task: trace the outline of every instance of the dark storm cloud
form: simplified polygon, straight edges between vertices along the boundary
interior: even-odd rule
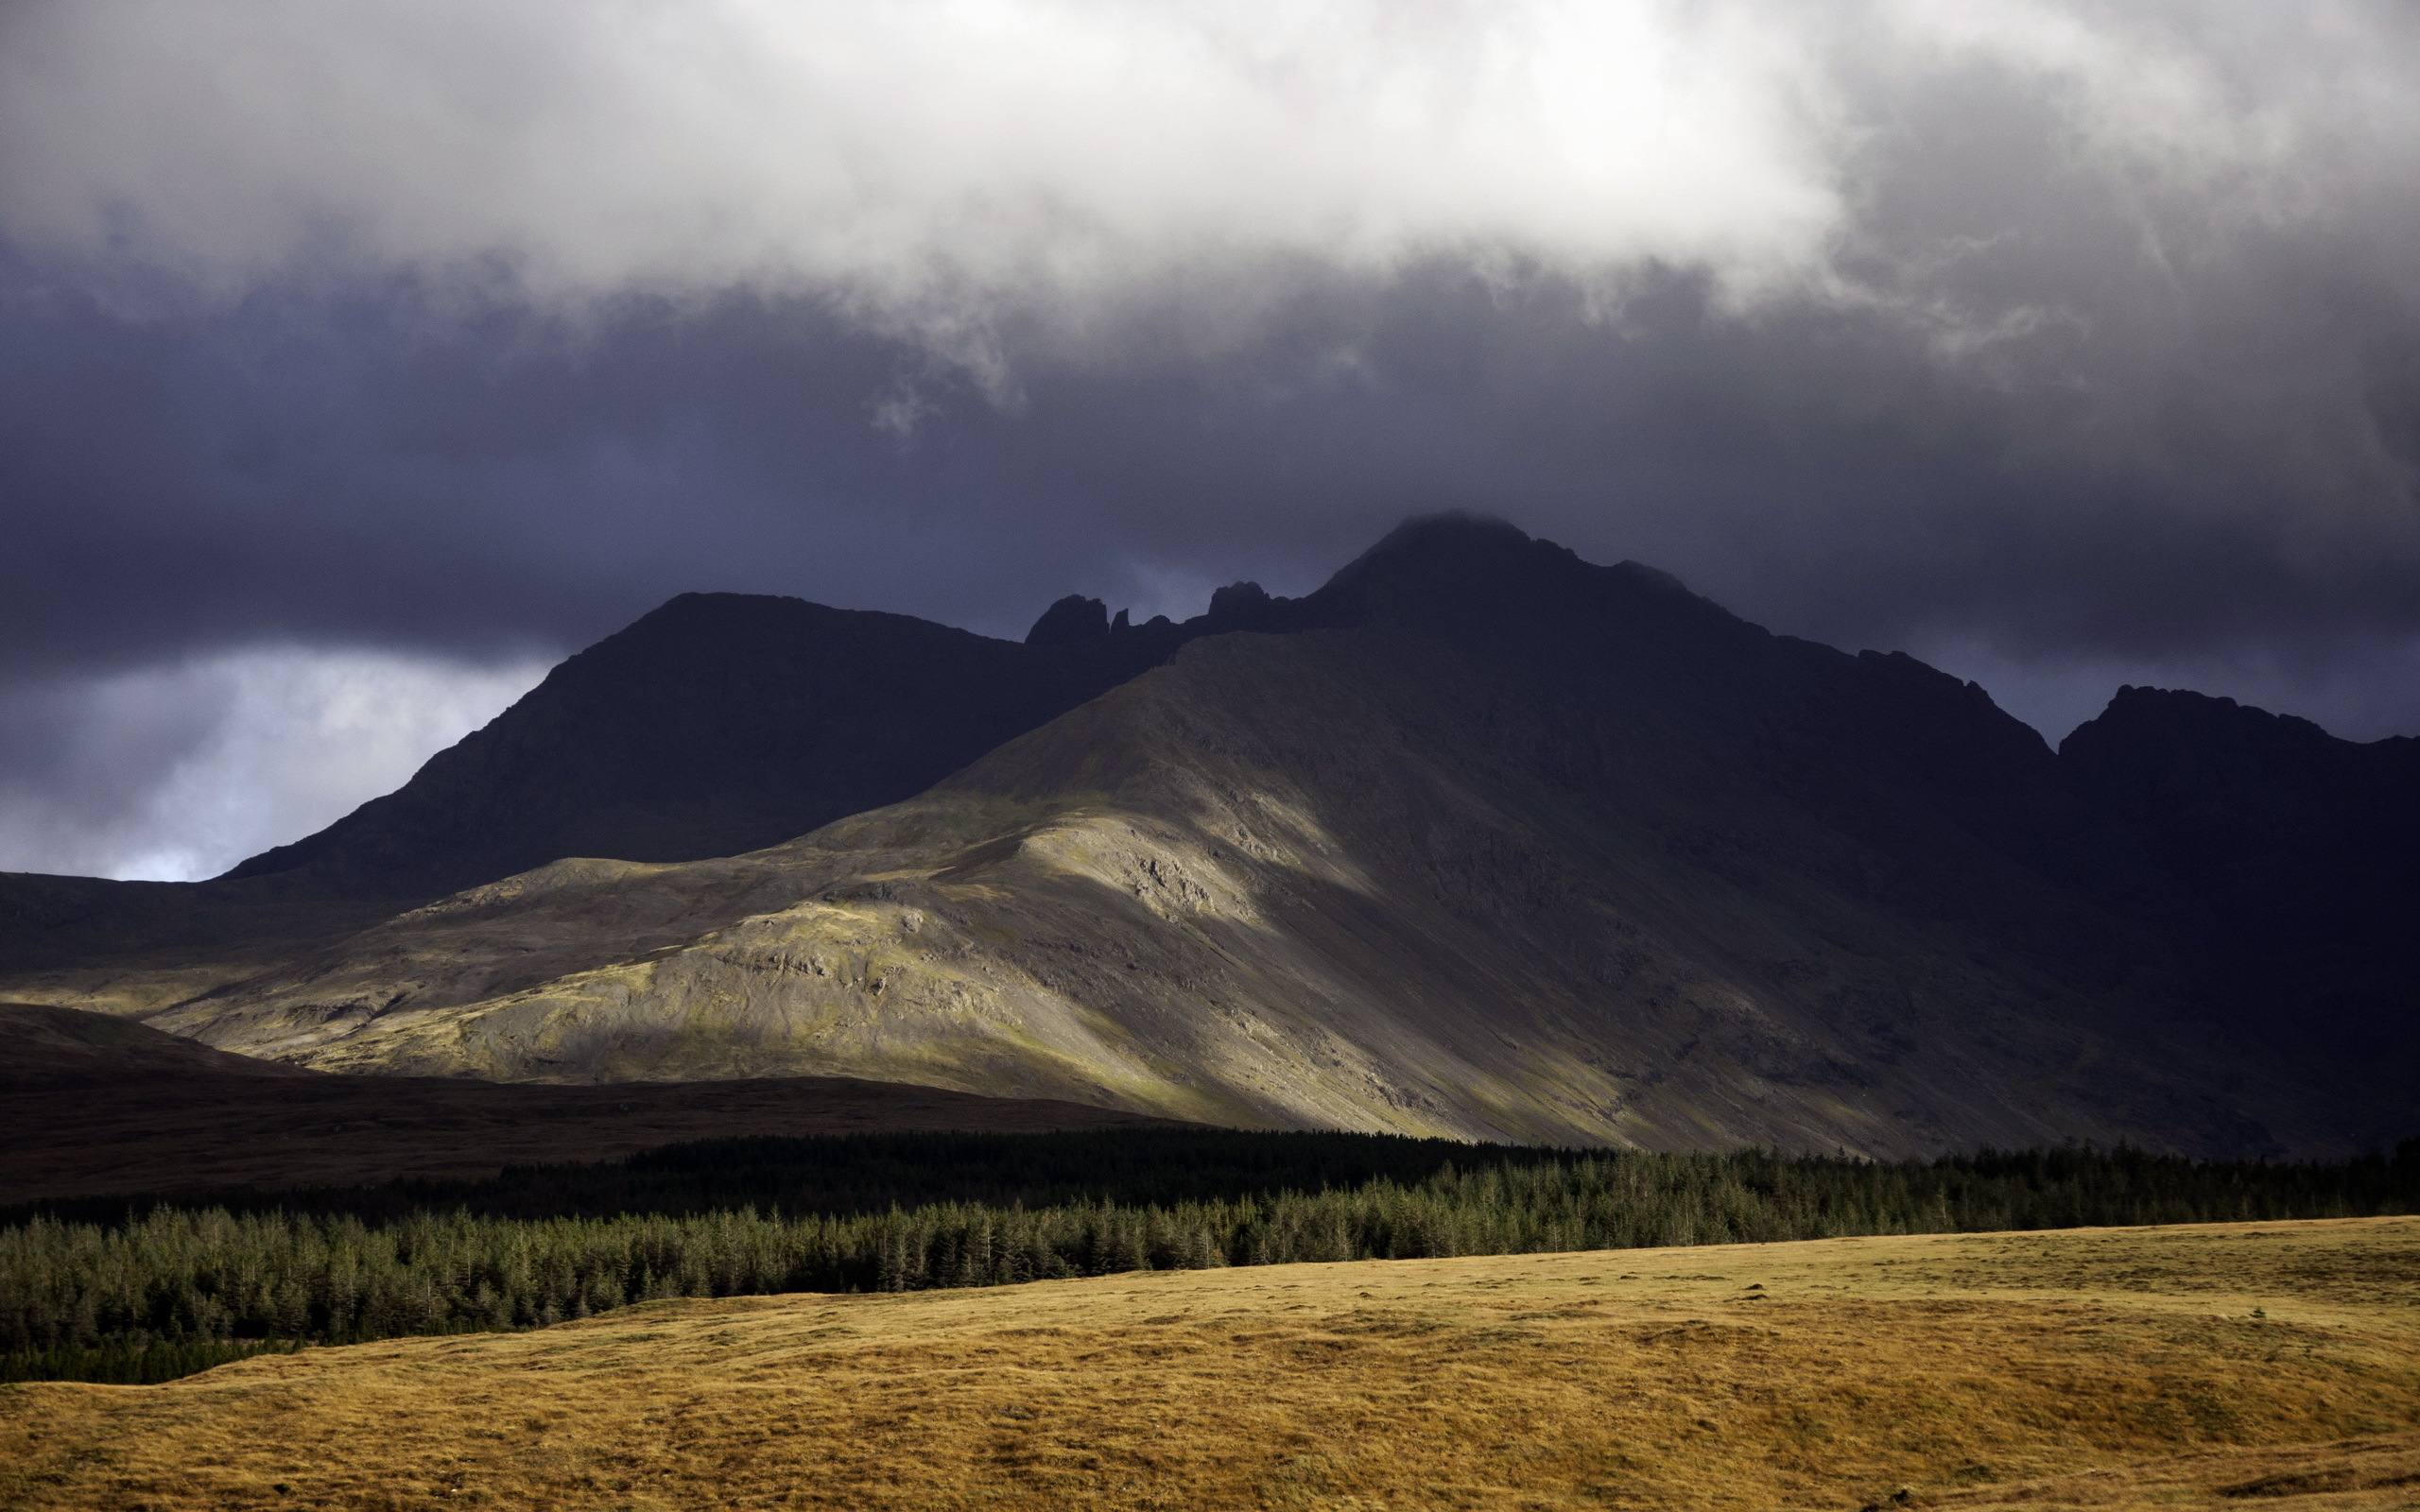
[[[138,5],[19,8],[0,27],[0,495],[15,547],[0,564],[0,680],[53,688],[274,644],[472,667],[576,646],[688,587],[785,592],[1012,633],[1070,589],[1178,612],[1236,576],[1302,589],[1410,510],[1487,507],[1597,558],[1653,560],[1754,619],[1844,644],[1906,646],[1986,681],[2046,728],[2082,718],[2118,680],[2199,681],[2375,734],[2420,726],[2420,26],[2394,6],[2076,4],[1995,5],[925,9],[897,24],[841,9],[277,6],[233,13]],[[23,757],[15,781],[74,811],[76,779]]]

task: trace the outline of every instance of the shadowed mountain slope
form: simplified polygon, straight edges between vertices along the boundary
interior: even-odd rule
[[[65,1007],[0,1002],[0,1096],[20,1091],[107,1089],[152,1079],[197,1081],[217,1078],[310,1078],[313,1074],[299,1067],[225,1052],[121,1018]]]
[[[441,895],[576,854],[660,862],[736,853],[790,838],[838,817],[910,796],[995,747],[1161,662],[1190,637],[1252,623],[1240,603],[1180,626],[1069,625],[1096,601],[1070,598],[1052,608],[1028,644],[1000,641],[903,615],[841,610],[777,596],[685,593],[565,662],[497,720],[430,760],[407,784],[312,836],[250,859],[227,874],[229,881],[301,873],[319,893],[414,899]]]
[[[1298,632],[1218,635],[1002,747],[920,796],[749,855],[676,864],[571,860],[458,894],[149,1017],[216,1045],[330,1069],[568,1081],[835,1074],[1079,1101],[1213,1122],[1700,1148],[1749,1142],[1894,1154],[2083,1138],[2229,1153],[2349,1148],[2407,1114],[2388,1090],[2305,1078],[2238,1035],[2214,1035],[2187,945],[2163,924],[2170,864],[2152,841],[2114,831],[2041,740],[1975,689],[1900,656],[1848,655],[1754,627],[1645,567],[1597,567],[1505,525],[1446,519],[1402,529],[1306,600],[1270,603]]]
[[[1209,612],[1182,624],[1114,625],[1098,601],[1071,596],[1051,607],[1025,644],[995,640],[904,615],[838,610],[785,597],[685,593],[556,667],[539,686],[487,726],[434,757],[406,783],[315,834],[251,858],[214,882],[177,884],[0,873],[0,978],[43,983],[63,969],[88,987],[102,979],[124,984],[89,1005],[146,1012],[363,927],[411,904],[577,854],[656,861],[734,854],[787,839],[838,817],[910,796],[999,745],[1158,662],[1198,635],[1304,622],[1302,607],[1242,583],[1215,593]]]
[[[388,801],[406,819],[459,782],[465,808],[511,819],[489,787],[547,802],[549,763],[611,713],[640,732],[598,736],[632,801],[614,832],[736,835],[778,810],[785,769],[808,774],[816,804],[854,802],[920,762],[917,730],[1002,730],[1055,698],[1072,703],[917,795],[742,855],[559,860],[320,940],[199,969],[111,962],[9,976],[10,995],[111,1008],[220,1047],[336,1071],[567,1082],[843,1075],[1075,1102],[1208,1122],[1686,1148],[1754,1143],[1891,1155],[2090,1138],[2218,1154],[2350,1151],[2420,1127],[2420,1098],[2381,1050],[2410,1032],[2411,741],[2360,747],[2223,701],[2131,689],[2056,753],[1981,692],[1901,655],[1851,654],[1760,630],[1642,565],[1597,566],[1502,524],[1450,516],[1408,524],[1303,600],[1225,589],[1201,619],[1129,628],[1089,599],[1055,604],[1024,646],[777,600],[675,601],[710,629],[654,630],[550,683]],[[677,672],[719,641],[727,613],[829,626],[692,701]],[[370,804],[292,869],[214,885],[298,888],[415,831]],[[598,823],[569,805],[524,823],[513,845]],[[688,750],[718,751],[737,798],[681,775]],[[857,632],[942,650],[850,660]],[[476,833],[444,830],[418,854],[470,855]],[[614,661],[659,702],[613,698]],[[808,668],[789,706],[772,665]]]
[[[393,1179],[490,1177],[504,1164],[613,1159],[666,1144],[731,1135],[819,1135],[930,1130],[1028,1132],[1167,1126],[1155,1121],[1096,1107],[991,1097],[878,1082],[811,1078],[605,1087],[505,1086],[470,1080],[334,1075],[219,1050],[121,1018],[53,1006],[0,1003],[0,1128],[9,1132],[0,1172],[0,1206],[48,1198],[141,1193],[224,1193],[230,1189],[361,1184]]]
[[[2312,1072],[2359,1078],[2365,1073],[2413,1081],[2409,1069],[2420,1063],[2420,741],[2402,736],[2360,745],[2333,737],[2314,724],[2189,692],[2128,687],[2062,744],[2062,771],[2082,798],[2150,859],[2154,871],[2145,885],[2108,891],[2110,904],[2178,942],[2218,1028],[2255,1040]]]

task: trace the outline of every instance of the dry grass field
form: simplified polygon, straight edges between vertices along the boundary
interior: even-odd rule
[[[1906,1238],[1126,1275],[991,1290],[664,1302],[530,1333],[398,1341],[249,1361],[160,1387],[35,1384],[0,1388],[0,1506],[38,1508],[836,1507],[1414,1509],[1434,1508],[2285,1507],[2303,1512],[2420,1506],[2420,1218]]]

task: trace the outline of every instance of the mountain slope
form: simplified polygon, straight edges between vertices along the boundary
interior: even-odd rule
[[[315,834],[251,858],[215,881],[184,885],[0,873],[0,974],[35,997],[131,1013],[152,1011],[361,928],[409,905],[575,854],[670,861],[735,853],[787,839],[843,816],[910,796],[996,746],[1156,663],[1197,636],[1300,622],[1303,607],[1242,583],[1215,593],[1208,612],[1183,623],[1114,624],[1099,602],[1070,595],[1052,606],[1020,644],[900,615],[849,610],[763,595],[683,594],[565,662],[498,719],[431,759],[407,783]]]
[[[56,1006],[0,1002],[0,1095],[18,1091],[105,1089],[140,1081],[203,1081],[226,1078],[308,1078],[311,1074],[294,1066],[224,1052],[118,1017]]]
[[[1022,1132],[1146,1126],[1156,1122],[1094,1107],[967,1095],[936,1089],[834,1079],[750,1080],[633,1087],[506,1086],[458,1079],[341,1076],[221,1051],[117,1017],[66,1008],[0,1003],[0,1127],[9,1130],[6,1161],[0,1161],[0,1207],[42,1199],[147,1193],[223,1193],[232,1188],[360,1185],[401,1178],[485,1177],[506,1164],[613,1159],[669,1143],[717,1137],[864,1133],[931,1129]],[[111,1219],[124,1209],[102,1203],[85,1211]]]
[[[2420,1063],[2420,740],[2401,736],[2360,745],[2333,737],[2312,723],[2188,692],[2129,687],[2061,746],[2062,773],[2095,812],[2135,837],[2155,868],[2155,885],[2140,892],[2111,891],[2109,902],[2186,943],[2206,998],[2236,1026],[2293,1053],[2346,1065]]]
[[[2156,881],[2156,858],[2111,842],[2040,739],[1968,686],[1899,657],[1847,655],[1760,631],[1642,567],[1597,567],[1502,526],[1442,521],[1399,532],[1295,611],[1359,627],[1215,637],[987,756],[921,797],[745,856],[672,865],[570,860],[443,901],[150,1020],[221,1046],[333,1069],[568,1080],[839,1074],[1098,1103],[1210,1121],[1685,1147],[1754,1142],[1892,1154],[2086,1137],[2227,1152],[2343,1147],[2378,1109],[2270,1075],[2198,1028],[2178,952],[2055,873]]]
[[[229,881],[298,874],[320,894],[422,899],[494,880],[569,854],[672,861],[739,852],[789,838],[832,819],[910,796],[985,752],[1163,660],[1188,638],[1251,623],[1250,600],[1234,597],[1188,624],[1112,628],[1097,601],[1063,599],[1026,644],[1000,641],[903,615],[841,610],[781,597],[690,593],[567,660],[502,716],[429,761],[409,782],[313,835],[250,859],[227,874]]]
[[[1753,1142],[1891,1155],[2079,1138],[2217,1153],[2344,1152],[2420,1126],[2420,1103],[2392,1058],[2412,910],[2404,742],[2360,747],[2219,701],[2130,691],[2056,754],[1982,693],[1900,655],[1852,655],[1763,631],[1638,564],[1596,566],[1498,523],[1446,517],[1408,525],[1299,601],[1228,589],[1188,626],[1114,627],[1098,603],[1064,599],[1046,615],[1011,667],[1151,665],[910,798],[745,855],[682,861],[563,859],[316,942],[194,969],[102,967],[8,980],[10,995],[112,1007],[219,1047],[334,1070],[559,1082],[846,1074],[1210,1121],[1691,1148]],[[655,813],[721,801],[666,767]],[[898,774],[838,745],[813,772]],[[720,708],[734,749],[771,695]],[[303,886],[320,862],[221,887]],[[464,802],[546,785],[543,763]],[[593,724],[614,708],[603,681],[578,705]]]

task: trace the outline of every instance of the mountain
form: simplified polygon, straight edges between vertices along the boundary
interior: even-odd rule
[[[2335,738],[2314,724],[2192,692],[2123,687],[2101,716],[2079,728],[2060,747],[2062,773],[2104,825],[2128,836],[2150,861],[2153,876],[2142,889],[2102,889],[2109,903],[2178,940],[2193,963],[2202,998],[2238,1028],[2296,1054],[2342,1064],[2420,1065],[2420,740],[2401,736],[2360,745]]]
[[[850,1075],[1209,1122],[1685,1148],[1754,1143],[1892,1155],[2080,1139],[2226,1154],[2342,1153],[2420,1127],[2420,1098],[2396,1069],[2412,1022],[2416,742],[2353,743],[2219,699],[2130,688],[2055,752],[1982,692],[1902,655],[1851,654],[1762,630],[1640,564],[1596,565],[1498,522],[1446,516],[1408,524],[1301,600],[1238,584],[1193,622],[1130,627],[1089,599],[1054,604],[1022,645],[784,600],[683,597],[570,662],[508,714],[345,822],[203,887],[305,899],[482,877],[475,886],[197,967],[195,949],[0,973],[9,994],[114,1008],[217,1047],[327,1070],[556,1083]],[[543,851],[613,850],[496,874]]]
[[[1277,602],[1244,584],[1217,595],[1210,612],[1184,624],[1114,625],[1099,601],[1072,596],[1050,607],[1022,644],[902,615],[833,609],[791,598],[721,593],[684,593],[560,665],[504,714],[427,763],[401,790],[370,802],[317,834],[249,859],[226,874],[231,882],[282,875],[323,896],[426,899],[577,854],[664,862],[729,854],[771,845],[844,816],[909,797],[993,748],[1162,662],[1189,638],[1258,625]]]
[[[2241,921],[2278,856],[2321,875],[2343,812],[2403,802],[2402,752],[2159,715],[2176,697],[2128,693],[2056,754],[1980,691],[1899,655],[1850,654],[1764,631],[1638,564],[1597,566],[1499,523],[1448,517],[1407,525],[1300,601],[1231,591],[1202,622],[1118,629],[1092,604],[1063,601],[999,666],[1071,667],[1100,678],[1151,650],[1156,662],[910,797],[745,854],[690,860],[567,859],[454,894],[147,1012],[147,1022],[224,1048],[334,1070],[559,1082],[841,1074],[1083,1103],[1201,1121],[1681,1148],[1759,1143],[1892,1155],[2086,1138],[2229,1154],[2346,1150],[2420,1124],[2403,1077],[2261,1010],[2236,980]],[[2350,954],[2312,978],[2409,990],[2383,930],[2411,883],[2383,842],[2374,869],[2328,886],[2380,889],[2349,935],[2327,904],[2300,905],[2292,940]],[[2242,812],[2227,783],[2276,784],[2304,796]],[[2214,868],[2196,849],[2258,842],[2271,860]],[[722,715],[726,751],[769,693]],[[2334,763],[2377,787],[2296,779]],[[803,637],[791,664],[823,665]]]
[[[318,833],[247,860],[221,878],[200,884],[124,883],[90,878],[0,874],[0,974],[31,997],[135,1014],[153,1012],[361,929],[410,905],[576,854],[663,861],[731,854],[780,842],[844,816],[911,796],[992,748],[1161,662],[1197,636],[1295,623],[1299,607],[1244,583],[1218,591],[1204,615],[1132,627],[1096,600],[1071,595],[1049,607],[1022,644],[901,615],[839,610],[778,596],[685,593],[562,663],[497,719],[430,760],[401,790],[372,800]]]

